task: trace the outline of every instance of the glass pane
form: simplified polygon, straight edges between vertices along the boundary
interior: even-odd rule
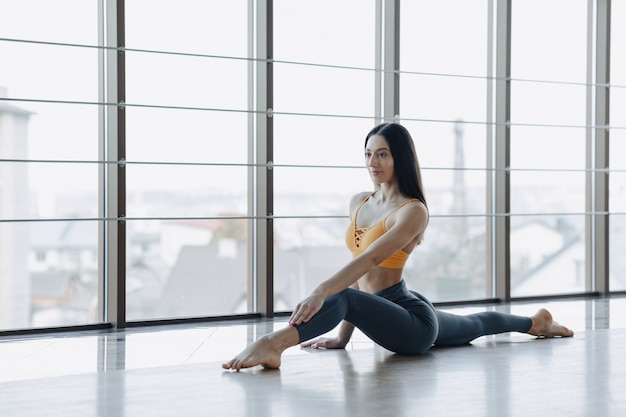
[[[557,172],[535,171],[526,172],[522,171],[513,171],[511,175],[511,189],[515,191],[511,193],[511,212],[515,214],[542,213],[585,213],[585,172]]]
[[[249,254],[250,228],[247,191],[248,168],[244,166],[179,165],[139,164],[128,163],[127,168],[127,216],[132,219],[127,222],[127,315],[129,320],[137,320],[249,313],[247,299]],[[155,217],[179,217],[172,220],[150,220]],[[194,220],[187,217],[210,217],[205,220]],[[139,216],[144,220],[131,220]]]
[[[127,250],[127,319],[132,320],[159,319],[240,314],[249,312],[247,300],[248,286],[248,269],[251,262],[248,249],[250,221],[245,219],[211,219],[213,220],[127,221],[127,241],[130,246]]]
[[[70,164],[54,163],[32,163],[28,165],[29,171],[29,180],[31,187],[30,201],[33,206],[29,209],[31,217],[44,218],[81,218],[98,217],[100,213],[98,198],[98,172],[100,165],[95,163],[89,164],[74,163]]]
[[[247,93],[248,81],[247,77],[248,65],[247,61],[221,58],[161,54],[127,51],[126,56],[126,102],[132,105],[150,105],[221,109],[229,109],[245,111],[247,104]]]
[[[486,206],[486,155],[485,126],[460,123],[406,123],[415,141],[419,160],[422,168],[423,184],[431,216],[423,243],[411,255],[405,271],[409,285],[433,301],[437,302],[486,298],[487,294],[486,243],[486,218],[484,214]]]
[[[486,202],[488,129],[487,98],[489,57],[488,52],[489,29],[488,12],[489,1],[468,2],[460,0],[448,0],[441,2],[417,1],[401,1],[400,30],[400,106],[402,122],[412,134],[422,171],[424,189],[431,215],[424,242],[415,251],[409,260],[407,279],[411,287],[437,302],[487,297],[486,238]]]
[[[618,128],[621,130],[626,129],[626,115],[624,109],[626,109],[626,84],[625,87],[612,88],[610,92],[610,115],[609,119],[612,127]],[[611,132],[611,136],[618,134],[618,136],[620,132]]]
[[[401,74],[401,100],[400,105],[402,118],[408,119],[454,121],[480,122],[484,123],[486,119],[486,92],[487,84],[486,80],[415,75],[411,74]]]
[[[18,1],[8,0],[0,0],[0,37],[7,38],[53,42],[98,45],[98,35],[97,30],[98,0],[22,0]],[[45,66],[46,72],[50,70],[50,66]]]
[[[98,103],[98,41],[98,1],[64,0],[56,2],[27,0],[19,2],[1,0],[0,5],[0,73],[0,195],[0,219],[7,220],[94,218],[100,215],[98,200],[100,163],[99,158],[99,106],[95,104],[68,104],[38,101],[60,101]],[[96,322],[102,318],[98,299],[98,276],[99,227],[97,221],[8,221],[0,224],[0,329],[76,325]],[[73,47],[70,43],[77,43],[85,47]]]
[[[100,316],[98,304],[98,221],[76,221],[70,222],[56,221],[54,222],[32,222],[0,223],[0,329],[9,329],[39,327],[50,327],[94,323],[98,321]]]
[[[513,214],[511,221],[511,293],[513,297],[548,295],[579,292],[585,291],[585,238],[584,215],[567,215],[585,212],[585,172],[547,172],[543,171],[521,172],[513,171],[511,175],[511,210]],[[550,215],[532,216],[525,215],[532,214],[550,213]],[[525,214],[520,217],[515,214]]]
[[[484,216],[486,197],[486,174],[484,171],[444,170],[437,170],[423,169],[423,179],[426,184],[438,184],[438,186],[428,187],[424,186],[427,200],[429,205],[430,214],[434,216],[439,215],[449,216],[450,215],[473,215]],[[484,237],[485,232],[484,229],[482,232]]]
[[[102,106],[86,105],[53,104],[30,102],[11,105],[13,109],[17,108],[28,112],[27,124],[26,129],[28,158],[35,160],[64,160],[99,161],[99,133],[98,118]]]
[[[549,80],[553,81],[585,83],[586,79],[587,6],[587,0],[552,0],[548,2],[540,0],[515,0],[512,5],[511,76],[515,79]],[[536,99],[535,104],[541,103],[541,99]],[[566,19],[564,14],[566,10]]]
[[[557,125],[580,126],[582,132],[585,125],[586,87],[582,85],[567,85],[543,83],[521,82],[511,81],[511,122],[517,124],[544,125]]]
[[[274,20],[274,54],[276,60],[328,65],[338,65],[365,68],[374,68],[375,20],[376,1],[344,0],[339,2],[331,0],[320,0],[313,2],[296,2],[289,0],[278,0],[273,2]],[[306,82],[299,82],[296,84],[305,84],[311,81],[307,78]]]
[[[620,213],[611,215],[609,225],[610,229],[609,248],[610,253],[609,258],[610,266],[609,264],[610,291],[626,291],[626,259],[623,255],[626,251],[626,215],[623,208]],[[621,201],[624,201],[624,196]]]
[[[626,162],[623,155],[626,155],[626,131],[611,130],[610,136],[610,157],[609,165],[610,169],[609,188],[609,212],[626,213]]]
[[[275,85],[274,112],[354,116],[370,116],[374,114],[374,85],[375,75],[373,71],[363,71],[305,66],[286,65],[277,63],[274,67]]]
[[[186,0],[182,2],[167,0],[125,0],[126,46],[130,48],[183,53],[216,55],[245,58],[247,54],[248,19],[247,15],[248,0],[213,1],[201,0]]]
[[[32,323],[30,311],[32,307],[31,274],[28,261],[31,253],[28,223],[0,223],[0,329],[30,328]],[[0,200],[2,204],[0,213],[3,218],[11,216],[13,210],[19,209],[19,207],[9,208],[9,213],[6,213],[7,192],[3,187],[0,191]]]
[[[127,103],[140,104],[246,110],[247,105],[247,79],[248,21],[247,12],[248,2],[244,0],[224,2],[209,2],[201,0],[191,0],[180,3],[167,0],[130,0],[125,3],[126,19],[126,46],[130,49],[140,49],[144,52],[126,51],[126,73]]]
[[[372,120],[359,118],[351,119],[328,117],[313,117],[274,115],[274,161],[276,165],[287,164],[291,165],[298,164],[305,165],[344,166],[363,167],[362,171],[366,173],[364,162],[364,147],[366,135],[373,126]],[[366,178],[369,176],[361,174]]]
[[[289,311],[318,285],[340,269],[352,258],[344,242],[348,219],[275,219],[274,224],[274,261],[275,291],[274,295],[275,311]],[[344,203],[347,207],[348,201]]]
[[[562,216],[512,216],[511,221],[511,293],[513,297],[518,297],[561,294],[581,292],[585,292],[585,216]]]
[[[610,153],[610,161],[609,165],[611,169],[609,181],[609,210],[611,214],[609,221],[609,261],[610,291],[622,291],[626,290],[626,272],[625,258],[621,255],[626,252],[626,162],[623,157],[626,152],[626,133],[622,130],[611,130]]]
[[[411,71],[429,73],[470,75],[482,77],[486,76],[488,63],[487,49],[488,31],[488,0],[477,1],[453,0],[437,1],[410,0],[401,2],[400,9],[400,49],[402,71]],[[457,98],[462,98],[462,94],[457,91]]]
[[[532,1],[515,1],[512,7],[511,86],[511,180],[511,292],[513,297],[534,296],[585,291],[585,216],[586,156],[586,86],[587,2],[582,0],[561,0],[546,2]],[[541,124],[574,126],[571,128],[537,126]],[[563,19],[563,10],[567,10],[567,19]],[[531,126],[519,126],[514,124],[526,124]],[[536,79],[543,82],[528,82]],[[532,213],[540,216],[527,216]]]
[[[247,167],[193,165],[189,166],[146,164],[127,164],[127,217],[210,217],[234,213],[247,214]]]
[[[585,128],[560,128],[525,126],[512,126],[511,131],[511,166],[520,169],[584,170],[585,166],[586,138]]]
[[[442,169],[448,170],[451,176],[454,170],[458,168],[479,169],[485,169],[486,163],[487,141],[486,142],[487,129],[485,125],[464,123],[460,120],[454,123],[428,123],[407,121],[402,124],[408,127],[414,140],[421,168]],[[424,185],[427,193],[429,188],[440,185],[429,182]],[[479,186],[485,186],[482,182]],[[425,179],[427,174],[423,173]],[[449,181],[446,185],[450,185]]]
[[[405,269],[405,274],[408,286],[416,290],[434,302],[477,299],[482,299],[486,297],[487,256],[485,240],[486,220],[484,216],[470,217],[439,217],[432,215],[422,243],[412,252]]]
[[[609,203],[609,208],[610,212],[620,213],[622,214],[626,213],[626,168],[622,168],[622,172],[611,172],[611,179],[609,189],[609,194],[610,198]]]
[[[374,125],[375,103],[375,1],[352,0],[339,2],[327,0],[307,4],[281,0],[274,2],[274,53],[277,61],[274,66],[274,157],[274,215],[279,216],[338,216],[338,219],[275,219],[274,224],[275,246],[274,250],[275,310],[289,310],[318,284],[342,267],[351,258],[343,242],[351,195],[373,188],[364,165],[363,153],[365,136]],[[313,165],[317,168],[298,167],[293,165]],[[329,65],[352,67],[337,68]]]
[[[350,255],[344,242],[349,212],[349,200],[352,195],[363,190],[372,190],[373,186],[366,170],[360,166],[353,168],[331,168],[327,166],[318,168],[288,167],[275,166],[274,171],[274,216],[339,216],[335,219],[319,218],[287,219],[275,219],[274,224],[274,242],[275,310],[290,310],[319,283],[328,278],[342,267],[349,261]],[[314,158],[316,164],[327,164],[327,160],[343,155],[356,154],[363,164],[363,139],[359,136],[352,144],[324,146],[324,140],[335,138],[321,134],[319,140],[313,141],[312,153],[320,152],[319,159]],[[362,134],[363,138],[369,130],[369,126]],[[341,152],[340,148],[355,148]],[[297,152],[294,156],[305,154],[307,152]]]
[[[249,184],[253,170],[249,165],[249,79],[251,62],[247,60],[249,30],[248,1],[240,0],[225,2],[193,0],[180,3],[167,0],[127,0],[126,5],[126,36],[127,56],[126,67],[127,113],[127,221],[127,304],[129,320],[137,320],[248,313],[248,279],[251,269],[249,257],[251,210],[248,206]],[[177,219],[160,220],[169,216]]]
[[[619,1],[613,1],[610,6],[611,16],[611,49],[610,53],[611,69],[610,73],[611,79],[611,84],[623,86],[626,86],[626,74],[623,70],[626,66],[626,47],[624,49],[626,37],[626,28],[622,23],[626,17],[626,3]],[[612,95],[614,90],[610,91]]]
[[[626,18],[626,2],[611,2],[611,49],[610,53],[611,69],[611,84],[620,88],[611,88],[610,95],[610,122],[612,126],[621,128],[610,130],[610,149],[609,166],[611,170],[609,174],[609,210],[611,214],[609,221],[609,274],[610,280],[609,287],[611,291],[626,291],[626,259],[623,255],[626,251],[626,161],[623,156],[626,152],[626,121],[626,74],[624,70],[626,66],[626,26],[621,24]]]
[[[153,108],[129,107],[126,111],[127,116],[126,127],[127,136],[126,151],[127,161],[160,162],[246,164],[248,160],[247,150],[248,146],[248,116],[243,113],[180,110]]]
[[[274,167],[275,207],[274,215],[279,216],[313,216],[327,215],[349,216],[349,198],[360,191],[373,190],[373,185],[365,169],[325,168]],[[357,187],[360,183],[361,187]]]
[[[35,100],[42,99],[49,100],[98,102],[98,50],[94,48],[84,48],[67,46],[45,45],[0,41],[0,55],[5,63],[10,61],[11,65],[3,64],[0,68],[0,87],[6,88],[10,98]],[[28,102],[29,107],[37,104]],[[50,65],[53,61],[57,65]]]

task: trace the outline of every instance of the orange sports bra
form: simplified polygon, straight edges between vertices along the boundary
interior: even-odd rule
[[[390,214],[412,201],[418,201],[418,199],[414,198],[403,203],[394,209],[383,219],[377,223],[369,227],[360,227],[356,226],[356,220],[357,214],[362,206],[373,194],[371,194],[357,207],[347,229],[345,238],[348,248],[352,253],[353,258],[363,253],[374,242],[386,232],[385,222]],[[409,254],[401,249],[379,264],[378,266],[393,269],[400,269],[404,267],[409,256]]]

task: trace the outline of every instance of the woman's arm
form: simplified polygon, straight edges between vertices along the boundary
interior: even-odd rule
[[[318,337],[300,344],[303,347],[321,348],[330,349],[344,349],[349,342],[355,328],[354,325],[344,320],[341,322],[337,337]],[[358,281],[350,287],[359,290]]]
[[[375,242],[364,252],[350,261],[334,275],[319,285],[310,296],[297,305],[289,320],[290,325],[297,325],[307,321],[320,310],[325,299],[349,287],[376,266],[396,252],[408,245],[423,231],[427,223],[428,215],[426,207],[422,203],[416,202],[404,206],[393,215],[395,221],[388,228],[387,232]]]
[[[311,347],[317,349],[321,348],[324,349],[345,349],[349,341],[355,327],[350,323],[343,320],[340,326],[339,333],[336,337],[320,337],[301,343],[301,347]]]

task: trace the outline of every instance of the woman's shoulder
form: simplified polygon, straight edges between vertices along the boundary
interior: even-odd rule
[[[428,209],[424,203],[418,199],[410,199],[403,204],[391,213],[389,217],[395,219],[394,223],[399,222],[402,224],[410,224],[414,223],[419,224],[420,229],[425,227],[429,220],[429,213]]]
[[[352,202],[356,202],[360,203],[363,202],[366,198],[373,194],[371,191],[365,191],[354,194],[351,198],[351,204]]]
[[[412,198],[404,203],[399,208],[405,210],[400,210],[406,213],[416,214],[420,214],[428,216],[429,212],[427,207],[423,202],[416,198]]]
[[[350,200],[350,213],[352,214],[360,204],[364,202],[368,197],[372,195],[372,191],[363,191],[365,192],[360,192],[353,195]]]

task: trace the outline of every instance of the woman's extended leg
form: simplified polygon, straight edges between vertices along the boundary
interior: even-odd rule
[[[448,346],[468,344],[473,340],[482,336],[508,332],[520,332],[542,337],[568,337],[573,336],[574,332],[554,321],[550,312],[543,308],[531,317],[520,316],[498,312],[484,312],[462,316],[436,310],[439,326],[439,334],[434,343],[435,346]],[[417,298],[432,305],[426,298],[416,291],[409,291]]]
[[[552,315],[546,309],[540,309],[533,317],[527,317],[497,312],[484,312],[463,316],[456,315],[441,311],[437,311],[437,316],[439,320],[439,335],[435,342],[435,346],[449,346],[466,344],[481,336],[509,332],[518,332],[545,337],[566,337],[573,336],[573,332],[566,327],[559,324],[552,319]]]

